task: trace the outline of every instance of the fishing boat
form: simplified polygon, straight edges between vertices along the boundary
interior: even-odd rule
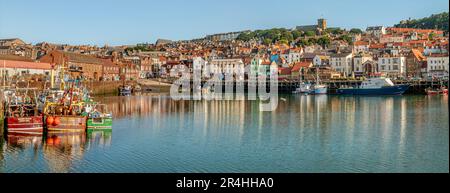
[[[433,80],[430,87],[425,89],[426,94],[429,95],[444,95],[448,94],[448,89],[444,86],[442,81],[440,82],[440,86],[439,88],[435,88],[433,85]]]
[[[63,96],[55,101],[57,102],[46,101],[43,112],[44,112],[46,125],[48,131],[84,131],[86,128],[87,115],[84,110],[84,104],[87,100],[82,96],[86,96],[80,89],[76,89],[72,83],[72,87],[64,92]]]
[[[314,94],[327,94],[327,86],[322,84],[316,84],[318,85],[314,85]]]
[[[23,89],[17,89],[4,91],[4,113],[6,128],[9,134],[15,133],[19,133],[27,135],[42,135],[44,127],[43,122],[43,116],[38,112],[37,105],[37,100],[36,89],[25,88]]]
[[[325,84],[321,84],[320,82],[319,75],[319,71],[318,73],[319,69],[317,67],[316,70],[316,83],[313,87],[313,93],[316,94],[327,94],[327,86]]]
[[[87,129],[90,130],[112,130],[112,114],[107,112],[107,106],[104,104],[93,103],[89,104],[87,103],[85,108],[88,115],[87,120]]]
[[[312,93],[313,89],[311,88],[313,88],[311,84],[309,83],[301,82],[298,88],[297,87],[295,91],[293,91],[293,94],[308,94]]]
[[[431,87],[426,89],[425,90],[426,94],[429,95],[447,95],[448,93],[448,89],[446,87],[442,86],[442,87],[438,89],[432,88]]]
[[[337,94],[350,95],[401,95],[411,86],[407,85],[395,85],[389,78],[379,77],[377,78],[370,78],[367,80],[363,81],[361,85],[359,87],[355,88],[341,88],[337,89]]]
[[[118,88],[119,90],[119,94],[123,96],[126,95],[130,95],[132,92],[132,87],[129,85],[123,85]]]

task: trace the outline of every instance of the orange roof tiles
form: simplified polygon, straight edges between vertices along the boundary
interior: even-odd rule
[[[310,62],[299,62],[295,63],[291,71],[292,72],[297,72],[302,68],[308,68],[312,66],[312,63]]]
[[[387,30],[395,32],[405,33],[405,32],[409,33],[409,32],[426,33],[431,33],[433,32],[437,34],[443,34],[443,31],[439,30],[427,29],[423,29],[407,28],[388,28]]]
[[[362,46],[369,45],[369,42],[363,41],[355,41],[354,44],[354,46]]]
[[[53,69],[52,68],[52,65],[49,63],[31,62],[22,61],[4,60],[0,60],[0,66],[8,68],[15,68],[30,69],[49,70]]]

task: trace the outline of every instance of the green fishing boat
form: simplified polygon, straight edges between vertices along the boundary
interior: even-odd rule
[[[112,123],[113,121],[112,114],[107,112],[107,107],[105,104],[89,103],[85,105],[85,108],[88,115],[87,118],[87,130],[112,130]]]

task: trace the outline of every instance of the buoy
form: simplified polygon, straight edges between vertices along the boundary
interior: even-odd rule
[[[53,126],[56,126],[60,124],[60,118],[59,117],[55,117],[53,122]]]
[[[54,121],[54,118],[50,116],[46,118],[48,119],[46,121],[47,125],[52,125]]]
[[[48,138],[47,140],[47,144],[53,145],[54,144],[54,140],[52,138]]]

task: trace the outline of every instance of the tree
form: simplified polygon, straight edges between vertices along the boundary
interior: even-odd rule
[[[339,28],[330,28],[326,29],[327,32],[332,34],[337,35],[343,34],[343,30]]]
[[[287,31],[286,31],[282,33],[281,36],[281,40],[285,40],[289,42],[293,41],[294,39],[294,38],[291,32]]]
[[[269,45],[274,41],[272,39],[266,38],[263,40],[263,42],[265,45]]]
[[[317,34],[313,31],[306,31],[305,34],[305,36],[309,37],[314,36]]]
[[[350,33],[355,34],[361,34],[364,32],[360,29],[356,28],[352,28],[350,31]]]
[[[428,40],[433,40],[436,34],[432,32],[433,33],[430,33],[428,38],[430,39]]]
[[[317,40],[317,44],[321,45],[323,48],[324,48],[329,45],[330,45],[331,41],[329,37],[325,36],[322,37],[321,37]]]
[[[339,38],[342,40],[350,44],[352,44],[352,38],[350,36],[346,35],[343,35]]]
[[[305,46],[310,46],[311,44],[311,42],[305,39],[300,39],[302,40],[298,41],[296,45],[300,47]]]
[[[296,30],[295,30],[291,32],[292,35],[294,40],[295,40],[300,37],[301,37],[301,33],[302,34],[300,31]]]
[[[252,38],[250,34],[251,33],[241,33],[237,38],[237,40],[246,41],[248,41],[252,39]]]
[[[406,28],[410,28],[431,29],[437,29],[442,30],[448,32],[449,30],[449,14],[448,12],[444,12],[439,14],[434,14],[429,17],[427,17],[419,19],[414,19],[400,22],[399,24],[394,25],[394,27]]]

